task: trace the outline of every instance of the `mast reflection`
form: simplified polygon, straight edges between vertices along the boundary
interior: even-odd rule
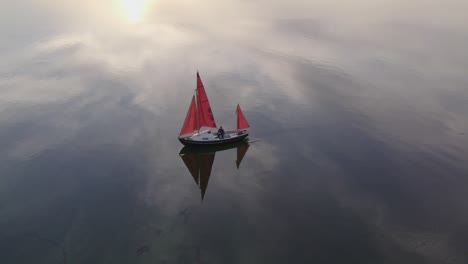
[[[208,184],[209,179],[211,175],[212,168],[214,161],[216,152],[228,150],[236,148],[237,152],[237,157],[235,163],[238,170],[244,157],[250,145],[245,141],[236,143],[223,146],[219,146],[215,147],[212,146],[208,147],[194,147],[186,146],[181,149],[179,155],[185,164],[196,183],[199,187],[201,191],[201,198],[203,201]]]

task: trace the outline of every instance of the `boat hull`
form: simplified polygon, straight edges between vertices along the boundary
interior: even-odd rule
[[[179,155],[196,154],[209,154],[218,152],[232,149],[237,148],[249,146],[248,139],[243,139],[245,140],[237,141],[239,142],[228,143],[220,145],[216,145],[196,146],[190,146],[192,145],[185,146],[181,149]]]
[[[248,133],[244,133],[235,137],[223,139],[209,140],[194,140],[189,137],[185,138],[183,138],[179,137],[179,141],[184,145],[189,146],[217,146],[229,144],[242,141],[246,139],[247,138],[249,134]]]

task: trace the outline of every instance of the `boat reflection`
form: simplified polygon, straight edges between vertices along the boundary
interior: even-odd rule
[[[203,201],[208,184],[209,179],[211,175],[212,168],[214,161],[216,152],[228,150],[236,148],[237,150],[237,158],[235,163],[238,170],[244,157],[250,145],[249,145],[247,141],[244,141],[236,143],[220,146],[202,146],[194,147],[186,146],[182,148],[179,154],[192,176],[196,183],[199,187],[201,191],[201,198]]]

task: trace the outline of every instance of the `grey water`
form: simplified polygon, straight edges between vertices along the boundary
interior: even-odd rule
[[[467,2],[458,0],[306,1],[212,1],[166,0],[148,1],[83,1],[1,1],[0,6],[0,264],[109,263],[441,263],[468,263],[468,60]],[[236,127],[235,108],[240,104],[251,127],[249,145],[225,150],[183,155],[177,138],[196,85],[197,69],[203,79],[216,122],[229,130]]]

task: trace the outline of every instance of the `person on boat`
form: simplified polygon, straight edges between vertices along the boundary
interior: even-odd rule
[[[220,139],[224,139],[224,136],[225,132],[222,126],[221,125],[218,131],[218,136]]]

